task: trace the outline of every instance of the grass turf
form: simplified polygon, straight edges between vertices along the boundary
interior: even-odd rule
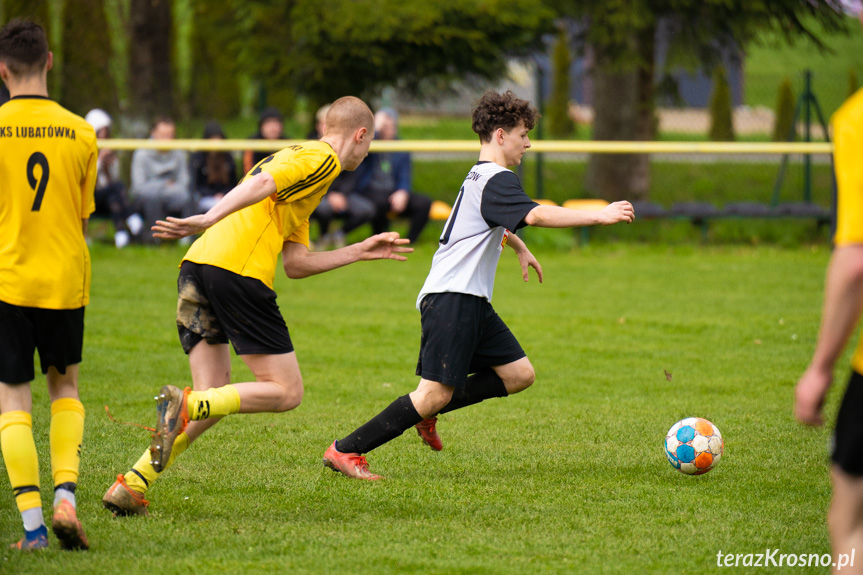
[[[580,250],[537,249],[547,281],[522,284],[516,258],[509,250],[502,256],[493,304],[520,340],[537,370],[537,383],[524,393],[442,416],[439,426],[446,447],[440,454],[427,449],[412,430],[369,455],[371,468],[388,479],[372,484],[350,480],[321,466],[321,454],[333,439],[344,435],[416,385],[414,373],[420,326],[413,302],[430,264],[433,244],[425,241],[407,263],[369,262],[297,282],[278,276],[276,286],[305,377],[306,399],[294,413],[231,416],[204,435],[150,491],[152,517],[114,519],[99,500],[118,472],[125,472],[149,444],[147,432],[110,422],[102,409],[107,403],[118,418],[153,424],[153,396],[162,383],[189,384],[188,367],[174,330],[174,285],[181,248],[115,250],[99,244],[93,248],[93,286],[81,375],[87,421],[78,502],[92,549],[85,553],[61,553],[53,538],[50,550],[26,555],[0,548],[3,573],[94,572],[237,572],[510,573],[677,573],[716,570],[716,553],[759,553],[778,547],[782,553],[828,553],[825,513],[830,494],[826,459],[827,431],[800,428],[791,418],[792,388],[815,344],[827,248],[709,247],[599,243]],[[665,432],[678,419],[695,415],[711,419],[726,436],[725,455],[718,467],[703,477],[687,477],[670,468],[661,450]],[[51,487],[47,446],[48,400],[41,377],[34,385],[34,418],[44,491]],[[20,536],[20,520],[9,489],[0,494],[0,530],[9,543]],[[234,382],[250,377],[247,368],[234,357]],[[832,393],[827,411],[833,417],[839,393]],[[846,360],[836,376],[841,383],[847,374]]]

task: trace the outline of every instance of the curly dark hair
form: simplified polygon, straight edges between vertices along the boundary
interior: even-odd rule
[[[12,73],[16,75],[30,74],[39,71],[45,66],[48,56],[48,46],[45,32],[43,28],[32,21],[17,18],[10,21],[0,29],[0,61],[4,62]]]
[[[479,135],[481,142],[490,142],[495,129],[502,128],[508,131],[515,127],[522,121],[528,130],[533,129],[540,115],[531,103],[517,97],[509,90],[502,94],[489,89],[482,97],[472,113],[472,130]]]

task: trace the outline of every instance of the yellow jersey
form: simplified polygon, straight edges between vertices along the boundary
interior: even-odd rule
[[[309,217],[318,205],[332,182],[342,169],[336,154],[329,144],[318,141],[310,141],[286,148],[262,160],[246,175],[244,179],[263,171],[273,175],[277,191],[261,201],[229,215],[210,228],[190,247],[183,259],[197,263],[216,266],[240,275],[259,279],[272,289],[278,257],[286,241],[309,245]]]
[[[90,258],[81,224],[94,210],[94,193],[98,152],[95,133],[90,125],[52,100],[39,96],[19,96],[0,106],[0,300],[12,305],[50,309],[76,309],[89,304]]]
[[[861,89],[845,102],[834,115],[832,119],[834,142],[834,159],[838,193],[836,231],[834,242],[837,247],[863,243],[863,161],[863,89]],[[858,344],[852,359],[852,367],[859,373],[863,373],[863,339]]]
[[[863,243],[863,160],[863,96],[863,88],[845,102],[834,115],[832,119],[834,139],[834,156],[838,193],[836,232],[834,240],[837,246]]]

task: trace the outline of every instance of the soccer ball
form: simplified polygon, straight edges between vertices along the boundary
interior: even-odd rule
[[[707,419],[692,417],[679,421],[672,426],[666,435],[664,447],[669,462],[676,469],[688,475],[699,475],[708,472],[719,462],[723,452],[724,442],[719,430]]]

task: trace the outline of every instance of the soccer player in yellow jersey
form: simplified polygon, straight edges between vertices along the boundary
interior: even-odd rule
[[[148,503],[143,496],[151,485],[188,445],[224,416],[235,413],[280,412],[298,407],[303,395],[302,377],[287,328],[276,304],[276,295],[272,288],[278,256],[282,256],[285,273],[291,278],[304,278],[363,260],[386,259],[403,260],[412,249],[395,233],[378,234],[356,244],[328,252],[309,252],[309,218],[332,182],[342,170],[354,170],[366,156],[373,136],[373,116],[367,105],[356,97],[345,97],[335,101],[326,116],[326,130],[322,139],[291,146],[263,159],[206,214],[157,222],[153,229],[157,238],[174,239],[206,231],[190,248],[182,261],[178,282],[177,324],[181,343],[189,356],[194,392],[164,385],[157,402],[158,420],[153,442],[127,474],[119,476],[103,497],[103,504],[117,515],[146,514]],[[231,384],[229,342],[255,375],[255,381]]]
[[[51,401],[50,448],[55,495],[52,528],[64,549],[88,549],[88,541],[76,516],[75,496],[84,426],[84,409],[78,394],[78,365],[81,361],[85,307],[89,301],[90,263],[85,237],[88,218],[94,209],[97,151],[95,132],[89,124],[48,98],[47,75],[53,60],[43,29],[30,21],[12,20],[0,30],[0,76],[10,91],[11,100],[0,107],[0,349],[0,445],[13,492],[24,523],[25,537],[12,546],[26,551],[49,545],[42,512],[37,453],[32,432],[30,383],[34,380],[34,352],[38,350]]]
[[[795,417],[807,425],[823,425],[821,411],[825,396],[832,383],[834,366],[851,336],[863,310],[863,161],[863,88],[840,107],[833,117],[834,157],[838,194],[835,246],[827,272],[822,320],[817,345],[810,364],[798,382],[795,395]],[[863,555],[854,566],[847,562],[856,549],[863,551],[863,340],[860,340],[852,359],[852,371],[837,417],[831,458],[832,466],[833,497],[828,516],[828,521],[835,568],[843,573],[863,573]],[[863,25],[863,11],[860,16]]]

